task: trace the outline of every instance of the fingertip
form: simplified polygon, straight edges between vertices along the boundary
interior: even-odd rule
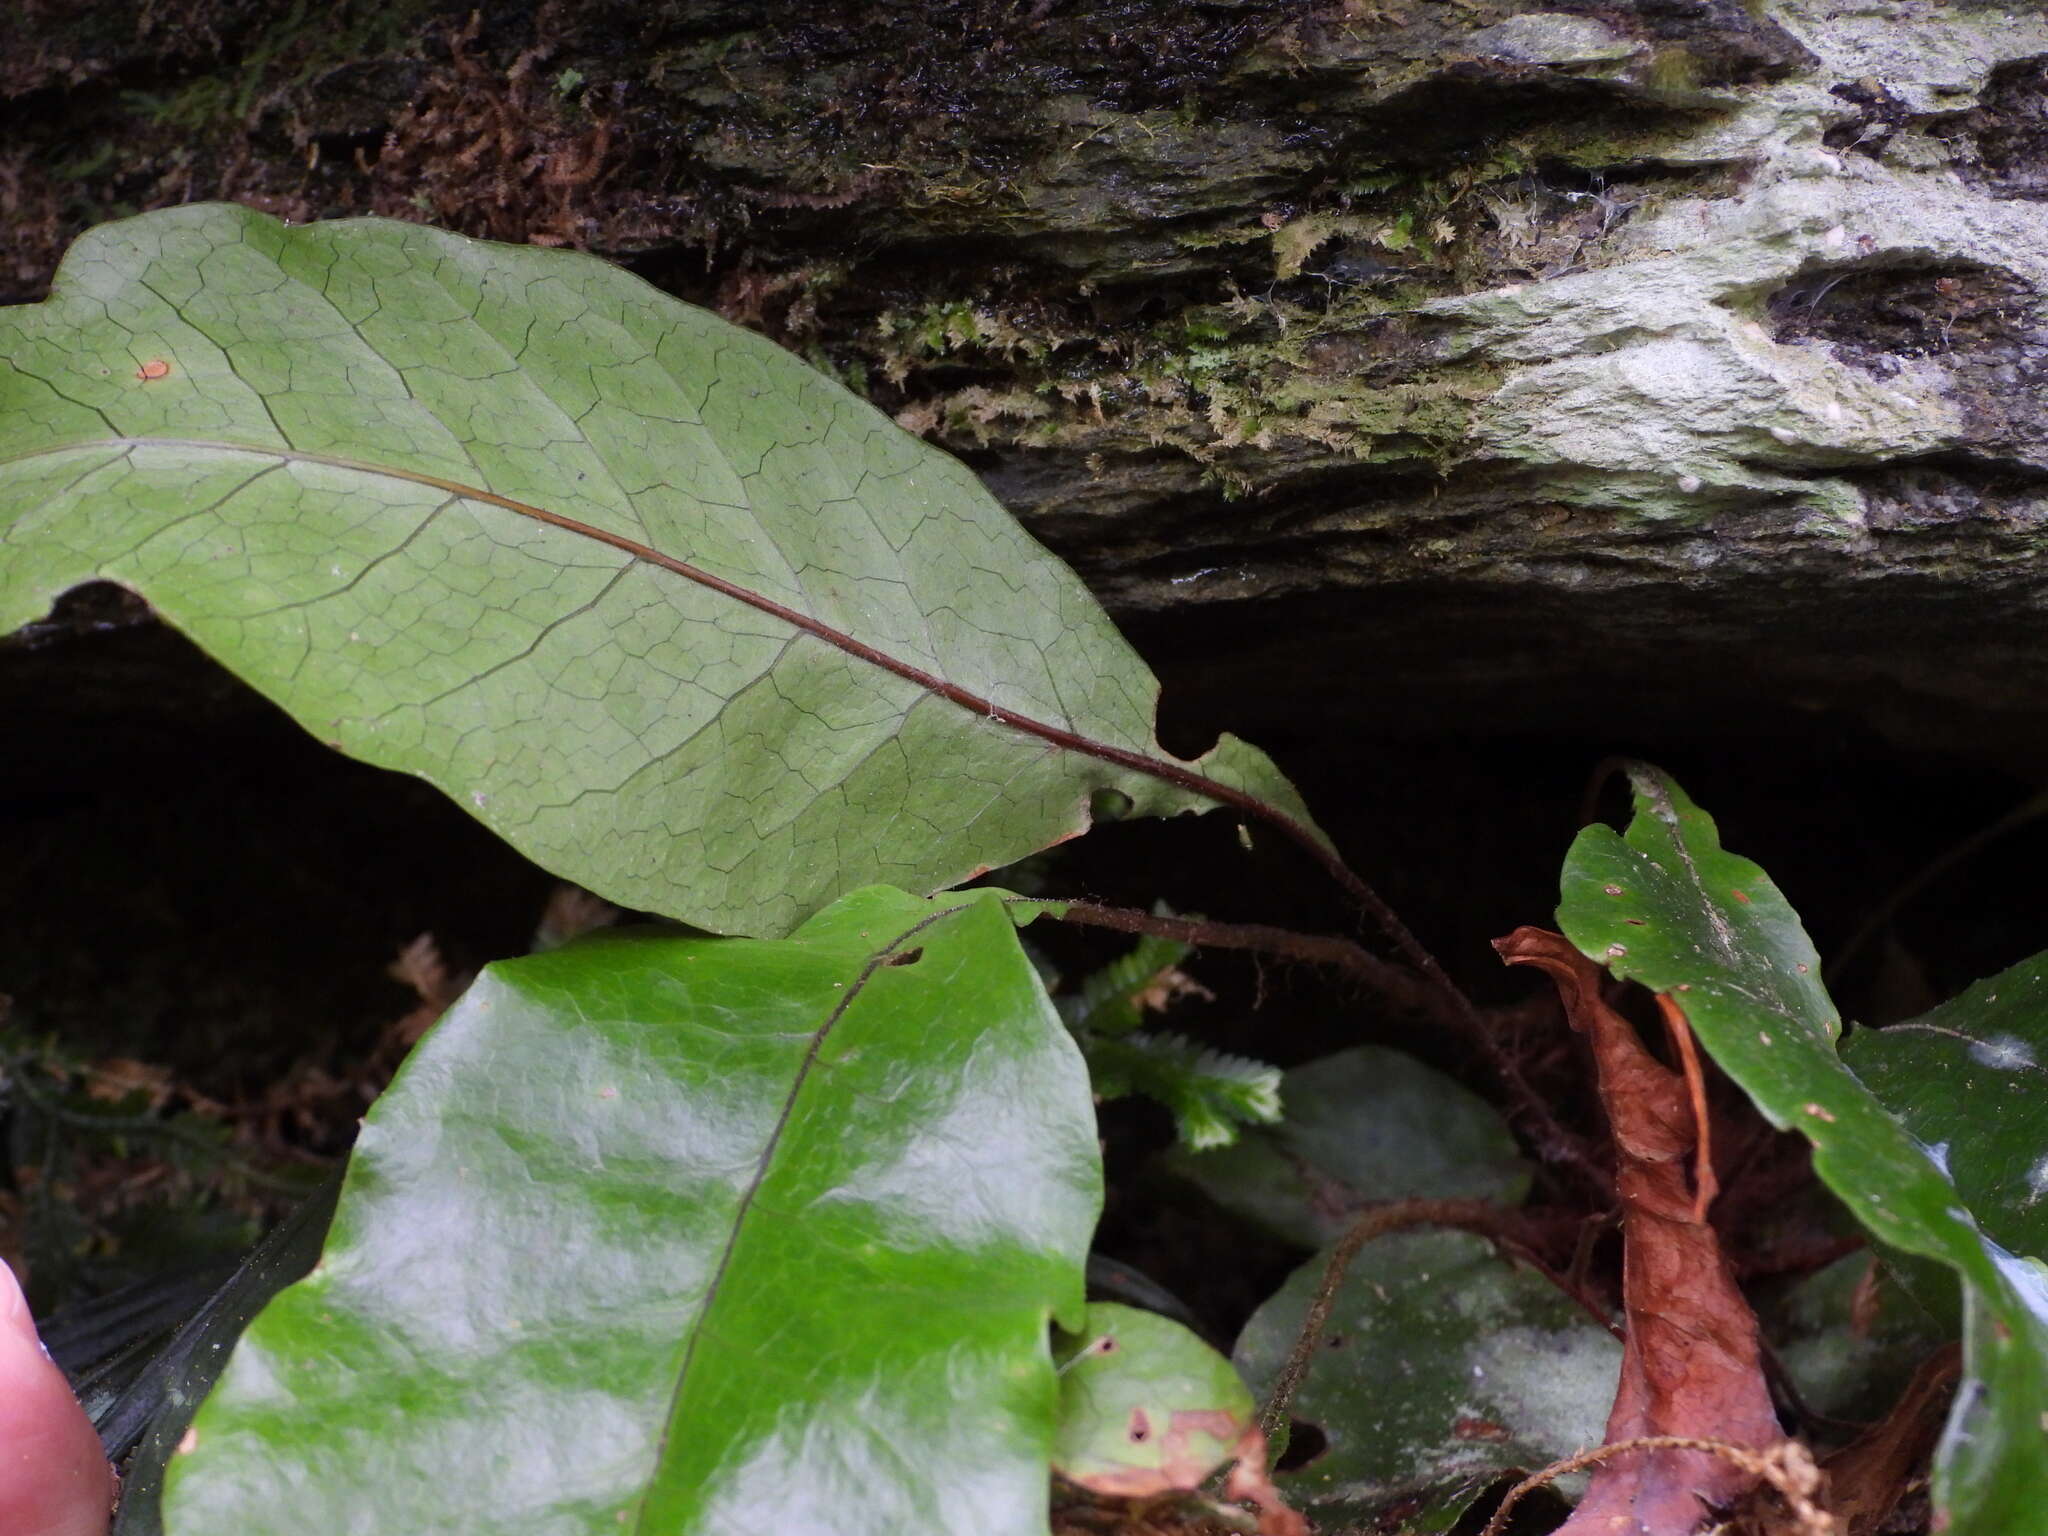
[[[113,1479],[93,1426],[76,1400],[66,1379],[41,1346],[29,1308],[10,1266],[0,1262],[0,1530],[11,1536],[104,1536],[109,1524]]]
[[[25,1295],[11,1264],[0,1260],[0,1326],[4,1326],[16,1334],[36,1337],[34,1323]]]

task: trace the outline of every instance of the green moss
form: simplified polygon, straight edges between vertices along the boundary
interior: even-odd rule
[[[56,180],[68,182],[86,182],[94,178],[115,162],[120,152],[120,145],[110,136],[92,145],[76,158],[61,163],[51,172]]]
[[[159,89],[129,91],[121,98],[125,108],[152,128],[191,138],[206,138],[223,131],[241,131],[261,103],[274,92],[302,89],[339,65],[393,55],[415,39],[421,25],[435,12],[434,0],[345,0],[339,5],[312,5],[309,0],[295,0],[255,34],[239,57],[216,73],[202,74]],[[160,19],[173,37],[179,23],[174,13]]]
[[[1196,310],[1130,344],[1128,357],[1107,347],[1067,350],[1060,373],[1041,375],[1028,391],[972,388],[941,396],[927,407],[952,438],[1114,454],[1173,447],[1218,475],[1219,457],[1248,446],[1269,450],[1294,445],[1338,459],[1448,465],[1462,454],[1476,409],[1498,387],[1499,373],[1482,367],[1433,365],[1417,379],[1367,382],[1359,367],[1315,365],[1307,349],[1328,325],[1274,325],[1267,304],[1250,299],[1231,309]],[[1372,361],[1399,369],[1399,357],[1381,354]]]
[[[1705,72],[1701,62],[1690,50],[1678,45],[1669,45],[1655,50],[1643,68],[1641,77],[1645,86],[1659,96],[1687,96],[1699,91]]]
[[[129,91],[120,98],[124,109],[153,128],[191,137],[199,137],[216,126],[231,122],[235,114],[236,88],[230,81],[218,76],[203,76],[166,91]]]
[[[1234,328],[1229,322],[1214,315],[1197,312],[1182,318],[1179,329],[1183,344],[1191,348],[1225,342],[1232,336]]]

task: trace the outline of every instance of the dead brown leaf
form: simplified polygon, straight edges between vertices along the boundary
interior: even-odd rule
[[[1961,1368],[1960,1345],[1950,1344],[1923,1362],[1892,1411],[1858,1439],[1829,1456],[1824,1465],[1829,1481],[1829,1505],[1846,1536],[1869,1536],[1879,1531],[1930,1455],[1945,1423],[1947,1406]]]
[[[145,1096],[147,1109],[152,1112],[159,1110],[169,1099],[174,1088],[172,1073],[165,1067],[125,1057],[109,1057],[96,1062],[86,1070],[83,1085],[88,1096],[100,1102],[119,1103],[136,1094]]]
[[[1201,983],[1177,968],[1167,967],[1153,977],[1145,987],[1133,994],[1132,1003],[1142,1013],[1163,1013],[1172,1007],[1175,1001],[1184,996],[1192,996],[1205,1001],[1214,1001],[1215,994]]]
[[[555,885],[550,892],[532,941],[534,951],[551,950],[585,934],[615,924],[622,915],[619,909],[581,887],[566,882]]]
[[[1507,963],[1538,966],[1552,978],[1573,1027],[1588,1037],[1617,1155],[1616,1187],[1623,1213],[1625,1342],[1621,1378],[1606,1430],[1609,1443],[1647,1437],[1691,1437],[1764,1450],[1782,1438],[1762,1369],[1757,1324],[1703,1211],[1712,1186],[1688,1179],[1688,1165],[1700,1138],[1686,1077],[1663,1066],[1643,1045],[1633,1025],[1607,1005],[1600,992],[1606,974],[1559,935],[1525,926],[1495,945]],[[1557,1536],[1689,1536],[1713,1510],[1729,1508],[1755,1485],[1756,1475],[1725,1458],[1689,1449],[1630,1451],[1599,1464],[1586,1496]]]
[[[1263,1432],[1255,1426],[1247,1430],[1235,1449],[1237,1459],[1223,1487],[1225,1499],[1249,1502],[1258,1510],[1257,1536],[1309,1536],[1309,1528],[1304,1517],[1287,1505],[1273,1482],[1267,1469],[1267,1446]]]

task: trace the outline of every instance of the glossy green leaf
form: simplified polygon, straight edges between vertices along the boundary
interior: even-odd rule
[[[1985,1232],[2008,1250],[2048,1258],[2048,1064],[2048,956],[2034,956],[1983,982],[1920,1017],[1878,1030],[1857,1029],[1844,1044],[1843,1056],[1877,1097],[1944,1161],[1959,1192]]]
[[[2005,1536],[2048,1529],[2048,1271],[2000,1246],[1980,1227],[1934,1150],[1910,1134],[1841,1059],[1835,1047],[1841,1023],[1820,982],[1819,960],[1787,900],[1757,865],[1722,849],[1713,821],[1658,770],[1632,765],[1636,810],[1625,837],[1602,825],[1583,830],[1565,865],[1559,923],[1575,946],[1619,975],[1675,997],[1702,1045],[1774,1125],[1797,1128],[1812,1144],[1815,1171],[1873,1234],[1892,1247],[1947,1264],[1963,1282],[1965,1374],[1934,1468],[1936,1518],[1952,1536]]]
[[[1487,1198],[1513,1204],[1527,1191],[1528,1172],[1500,1115],[1476,1094],[1404,1053],[1378,1047],[1354,1047],[1294,1068],[1280,1078],[1283,1118],[1277,1126],[1245,1132],[1235,1147],[1169,1155],[1165,1165],[1240,1217],[1304,1247],[1319,1247],[1344,1233],[1360,1203],[1400,1198]]]
[[[1260,752],[1229,738],[1193,766],[1163,756],[1152,735],[1158,686],[1072,572],[1024,533],[965,468],[772,344],[579,253],[496,245],[381,219],[288,226],[249,209],[213,204],[165,210],[93,230],[68,252],[47,302],[0,311],[0,633],[40,616],[60,592],[97,577],[122,583],[332,746],[433,781],[536,861],[614,901],[724,932],[783,934],[842,892],[877,879],[930,892],[1085,830],[1093,792],[1120,792],[1138,813],[1262,806],[1327,855],[1292,789]]]
[[[1060,1374],[1060,1417],[1053,1457],[1054,1469],[1072,1481],[1100,1492],[1137,1497],[1193,1488],[1232,1459],[1255,1422],[1253,1396],[1229,1361],[1176,1321],[1117,1303],[1092,1303],[1080,1330],[1061,1336],[1054,1351]]]
[[[174,1536],[373,1532],[462,1536],[955,1531],[1043,1536],[1057,1388],[1046,1337],[1049,1317],[1082,1318],[1083,1261],[1101,1195],[1092,1106],[1080,1057],[1022,952],[998,892],[927,901],[878,887],[850,895],[782,941],[609,933],[491,968],[417,1048],[365,1124],[321,1265],[258,1317],[196,1423],[196,1447],[172,1464],[165,1523]]]
[[[1541,1466],[1600,1441],[1620,1370],[1621,1344],[1545,1278],[1499,1257],[1485,1240],[1455,1231],[1385,1236],[1361,1249],[1338,1292],[1313,1362],[1292,1402],[1292,1418],[1321,1430],[1327,1446],[1304,1466],[1278,1476],[1279,1487],[1331,1529],[1398,1516],[1403,1531],[1444,1531],[1502,1472]],[[1324,1272],[1324,1257],[1302,1266],[1252,1318],[1239,1338],[1233,1357],[1256,1392],[1265,1392],[1289,1356]]]

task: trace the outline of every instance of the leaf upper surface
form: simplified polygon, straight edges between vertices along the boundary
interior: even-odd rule
[[[1812,1143],[1814,1169],[1873,1234],[1894,1247],[1947,1264],[1964,1282],[1965,1374],[1934,1469],[1936,1520],[1954,1536],[1998,1536],[2048,1530],[2048,1272],[1991,1241],[1941,1165],[1843,1062],[1835,1047],[1841,1021],[1820,982],[1818,957],[1786,898],[1757,864],[1722,849],[1713,821],[1658,770],[1632,764],[1636,811],[1625,837],[1600,824],[1583,829],[1566,859],[1558,924],[1582,953],[1676,1002],[1703,1046],[1774,1125],[1795,1128]]]
[[[1845,1059],[1886,1105],[1930,1148],[1938,1151],[1970,1209],[1991,1236],[2016,1253],[2048,1258],[2048,1075],[2048,956],[2037,955],[1967,989],[1963,994],[1918,1017],[1879,1029],[1858,1029],[1843,1046]]]
[[[1500,1258],[1483,1239],[1453,1231],[1383,1236],[1357,1253],[1338,1291],[1314,1362],[1290,1406],[1293,1418],[1321,1429],[1327,1448],[1278,1482],[1334,1529],[1373,1524],[1398,1508],[1403,1531],[1448,1530],[1501,1472],[1541,1465],[1598,1441],[1619,1371],[1622,1346],[1547,1280]],[[1302,1266],[1248,1321],[1233,1356],[1254,1390],[1264,1391],[1282,1369],[1324,1276],[1326,1255]]]
[[[366,1121],[321,1265],[257,1318],[195,1424],[196,1446],[173,1463],[165,1523],[174,1536],[264,1532],[657,1533],[968,1531],[1043,1536],[1057,1395],[1046,1322],[1081,1319],[1083,1259],[1102,1196],[1092,1106],[1083,1066],[993,892],[930,903],[879,887],[847,897],[785,941],[608,935],[491,968],[421,1044]]]
[[[291,228],[246,208],[203,204],[99,227],[71,248],[47,302],[0,311],[0,633],[41,615],[61,592],[93,578],[121,582],[332,746],[430,779],[537,861],[615,901],[725,932],[784,933],[844,891],[879,879],[928,892],[1086,829],[1091,792],[1115,788],[1150,815],[1256,799],[1318,842],[1292,789],[1260,752],[1230,738],[1193,766],[1164,756],[1152,738],[1157,684],[1071,571],[1024,533],[965,468],[778,348],[592,257],[486,243],[404,223],[359,219]]]
[[[1191,1490],[1233,1457],[1256,1422],[1252,1395],[1230,1362],[1179,1322],[1117,1303],[1090,1303],[1082,1329],[1056,1340],[1054,1353],[1060,1373],[1061,1410],[1053,1457],[1055,1470],[1081,1486],[1126,1497],[1152,1497],[1174,1490]]]
[[[1209,1151],[1173,1150],[1164,1165],[1196,1184],[1226,1209],[1302,1247],[1316,1248],[1342,1237],[1364,1202],[1406,1198],[1486,1198],[1513,1205],[1528,1191],[1528,1171],[1498,1113],[1470,1090],[1407,1054],[1380,1046],[1353,1047],[1292,1068],[1280,1080],[1285,1116],[1276,1126],[1249,1131],[1235,1146]]]

